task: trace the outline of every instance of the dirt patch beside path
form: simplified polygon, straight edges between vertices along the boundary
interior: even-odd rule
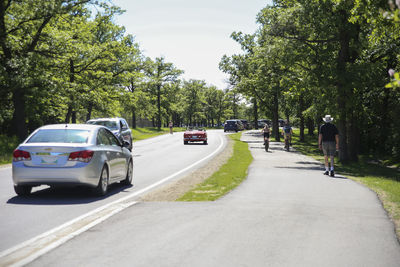
[[[214,172],[218,171],[221,166],[226,163],[231,156],[233,151],[233,141],[229,138],[227,138],[227,144],[224,150],[212,159],[206,165],[179,179],[158,188],[146,194],[140,198],[140,201],[174,201],[186,193],[211,176]]]

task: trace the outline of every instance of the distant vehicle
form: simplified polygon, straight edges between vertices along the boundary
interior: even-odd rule
[[[206,130],[199,128],[195,128],[189,127],[184,133],[184,135],[183,140],[185,145],[189,143],[190,142],[202,142],[205,144],[207,144],[208,140],[207,138],[207,134]]]
[[[100,125],[104,126],[108,128],[119,138],[121,142],[125,141],[129,143],[129,145],[128,149],[132,152],[133,143],[132,132],[128,125],[128,124],[125,119],[121,118],[98,118],[96,119],[92,119],[87,121],[86,123],[89,124]]]
[[[247,120],[241,119],[243,120],[239,120],[242,122],[244,129],[248,129],[246,130],[250,129],[250,125]]]
[[[265,124],[268,124],[271,128],[271,120],[265,119],[259,119],[258,122],[258,126],[259,128],[263,128]]]
[[[103,126],[83,124],[57,124],[40,127],[36,130],[13,151],[12,174],[15,192],[20,196],[30,195],[32,187],[41,185],[58,186],[71,186],[83,185],[93,188],[97,195],[102,196],[106,194],[109,184],[121,181],[124,185],[131,185],[133,173],[133,161],[131,152],[126,148],[130,145],[126,142],[121,143],[111,131]]]
[[[224,126],[224,132],[230,131],[234,131],[237,132],[244,129],[244,127],[241,121],[236,119],[231,119],[233,120],[229,120],[225,121]]]

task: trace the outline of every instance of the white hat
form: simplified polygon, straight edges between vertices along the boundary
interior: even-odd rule
[[[332,119],[331,115],[327,115],[322,119],[327,123],[333,121],[333,117]]]

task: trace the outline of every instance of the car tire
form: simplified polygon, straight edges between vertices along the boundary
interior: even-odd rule
[[[19,196],[27,196],[31,194],[32,186],[20,185],[14,185],[14,189],[15,193]]]
[[[109,174],[108,169],[106,165],[104,165],[102,169],[97,187],[94,189],[94,193],[98,196],[102,196],[106,195],[108,188],[109,178]]]
[[[188,144],[188,141],[184,141],[184,145]]]
[[[202,142],[205,144],[203,145],[207,145],[208,144],[207,141]]]
[[[124,185],[128,185],[126,186],[132,185],[133,173],[133,164],[131,159],[128,164],[128,167],[126,177],[125,179],[120,182]]]

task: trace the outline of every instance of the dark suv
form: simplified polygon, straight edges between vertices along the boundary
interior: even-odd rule
[[[229,120],[225,121],[224,128],[224,132],[229,131],[233,131],[237,132],[244,129],[242,122],[240,120],[236,120],[237,119],[233,120]]]
[[[98,118],[96,119],[92,119],[86,122],[88,124],[102,125],[108,128],[113,132],[115,136],[117,136],[122,143],[125,141],[129,143],[129,146],[128,148],[131,152],[132,148],[133,144],[132,145],[133,140],[132,136],[132,132],[128,125],[128,124],[125,119],[121,118]]]

